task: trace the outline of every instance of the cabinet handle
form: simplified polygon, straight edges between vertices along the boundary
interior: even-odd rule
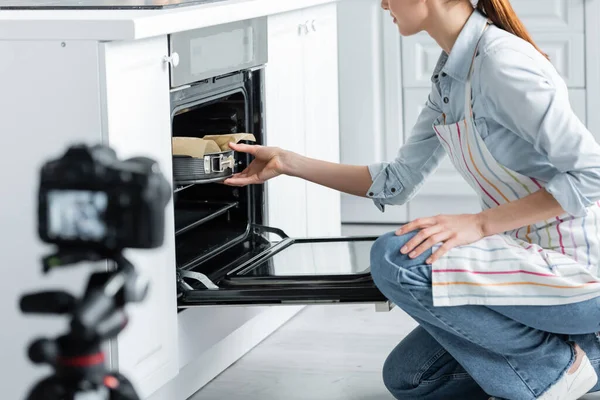
[[[178,53],[175,52],[170,55],[172,56],[166,56],[163,58],[164,62],[169,64],[174,68],[178,66],[180,62],[180,57]]]
[[[317,31],[316,24],[316,20],[312,20],[311,26],[314,33],[315,32]]]
[[[307,21],[307,22],[303,24],[299,24],[298,29],[299,32],[299,36],[306,35],[310,33],[309,27],[308,26],[309,21]]]

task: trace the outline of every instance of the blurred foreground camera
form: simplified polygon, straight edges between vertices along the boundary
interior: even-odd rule
[[[29,392],[27,400],[139,400],[131,383],[121,374],[108,371],[102,343],[116,337],[127,326],[128,318],[124,308],[127,303],[144,301],[149,288],[147,281],[137,274],[134,267],[121,253],[127,248],[150,249],[159,247],[163,244],[165,232],[165,208],[170,200],[172,191],[166,178],[161,174],[158,163],[148,158],[138,157],[121,161],[108,146],[71,146],[62,157],[48,162],[42,166],[39,191],[38,234],[43,241],[56,246],[55,253],[43,258],[43,271],[47,273],[52,270],[86,261],[109,260],[109,269],[91,274],[83,295],[79,298],[63,291],[47,291],[27,294],[20,299],[20,307],[23,313],[54,315],[66,315],[70,318],[69,331],[55,339],[38,338],[28,348],[28,356],[33,363],[50,365],[54,372],[36,384]]]
[[[118,160],[114,151],[108,147],[98,146],[92,147],[76,146],[70,148],[61,158],[49,162],[42,167],[39,193],[39,236],[43,241],[65,247],[93,249],[100,251],[112,251],[128,248],[154,248],[162,245],[164,237],[164,211],[171,195],[171,190],[167,181],[161,173],[156,162],[150,159],[141,157],[133,158],[123,161]]]

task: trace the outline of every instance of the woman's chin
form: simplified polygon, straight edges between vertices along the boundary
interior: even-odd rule
[[[396,23],[397,26],[400,34],[404,37],[408,37],[416,34],[420,31],[412,29],[407,29],[407,28],[400,25]]]

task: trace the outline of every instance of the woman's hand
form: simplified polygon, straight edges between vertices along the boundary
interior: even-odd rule
[[[229,147],[235,151],[251,154],[255,158],[244,171],[233,175],[231,178],[225,180],[224,184],[232,186],[244,186],[252,184],[261,184],[268,180],[285,173],[285,151],[275,147],[268,147],[256,145],[236,144],[230,142]]]
[[[425,263],[432,264],[454,247],[471,244],[483,238],[484,236],[484,222],[481,214],[464,214],[462,215],[442,215],[434,217],[422,218],[413,221],[405,225],[395,232],[399,236],[417,230],[422,230],[416,235],[401,249],[401,253],[408,254],[410,258],[415,258],[434,246],[439,243],[444,243]]]

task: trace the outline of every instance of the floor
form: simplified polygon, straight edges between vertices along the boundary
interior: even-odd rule
[[[375,312],[374,305],[345,306],[308,306],[302,312],[196,394],[189,400],[387,400],[394,400],[383,385],[381,378],[381,367],[385,358],[401,338],[417,325],[398,308],[386,313]],[[587,400],[600,400],[600,395],[592,395],[583,398]]]
[[[416,323],[400,309],[396,308],[389,312],[376,312],[374,305],[329,305],[329,306],[308,306],[294,318],[188,400],[394,400],[384,387],[381,377],[381,367],[387,355],[403,337],[415,327]],[[395,229],[391,227],[345,227],[344,234],[378,234]],[[585,397],[586,400],[600,400],[600,394]]]
[[[309,306],[283,327],[214,380],[189,400],[284,400],[393,400],[384,387],[381,377],[381,368],[386,356],[404,335],[417,325],[399,309],[386,313],[377,313],[373,305],[346,306],[332,305],[328,306]]]

